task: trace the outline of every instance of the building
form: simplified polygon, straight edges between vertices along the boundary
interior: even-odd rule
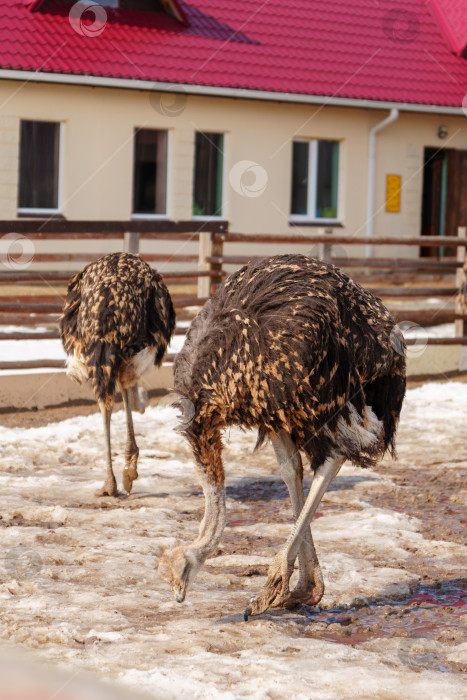
[[[462,0],[352,0],[307,0],[251,2],[244,0],[107,0],[70,3],[63,0],[0,0],[0,219],[64,217],[69,220],[193,220],[196,227],[208,218],[228,222],[229,230],[251,233],[288,233],[314,226],[353,234],[386,235],[455,234],[459,225],[467,225],[467,8]]]

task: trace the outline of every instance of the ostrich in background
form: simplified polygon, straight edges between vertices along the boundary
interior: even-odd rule
[[[245,612],[245,616],[259,614],[269,608],[289,607],[299,603],[317,605],[325,590],[309,524],[325,491],[347,458],[361,467],[372,466],[388,449],[394,454],[395,433],[405,392],[405,347],[402,335],[384,304],[334,266],[300,255],[282,255],[251,263],[232,275],[207,303],[192,324],[183,347],[175,361],[175,390],[192,404],[193,420],[183,423],[183,431],[192,448],[205,497],[205,513],[195,542],[164,551],[159,562],[159,575],[171,585],[177,602],[182,602],[197,571],[216,548],[225,526],[225,491],[221,430],[231,424],[258,429],[258,447],[268,436],[272,441],[282,476],[289,490],[296,522],[284,548],[271,562],[265,587]],[[303,492],[303,472],[300,450],[304,452],[315,475],[306,501]],[[299,577],[296,589],[289,591],[289,582],[298,555]]]
[[[137,465],[139,451],[135,440],[129,391],[144,373],[161,363],[175,326],[175,316],[170,295],[160,275],[138,256],[125,253],[116,253],[104,256],[88,265],[70,281],[60,323],[61,338],[67,355],[67,373],[78,382],[89,380],[99,405],[104,421],[107,472],[105,484],[96,496],[118,496],[118,490],[112,467],[110,429],[110,421],[116,386],[121,390],[127,421],[126,462],[123,474],[123,487],[129,494],[133,481],[138,478]]]

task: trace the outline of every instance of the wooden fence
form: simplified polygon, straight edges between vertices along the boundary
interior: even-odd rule
[[[281,235],[244,234],[224,232],[202,233],[200,244],[206,270],[226,275],[226,268],[242,265],[251,260],[260,259],[264,255],[248,255],[248,246],[273,245],[279,254],[281,247],[302,246],[307,253],[312,245],[314,254],[344,268],[351,276],[385,302],[398,322],[409,322],[423,327],[455,322],[455,337],[427,337],[423,340],[432,345],[467,345],[467,316],[460,311],[456,298],[463,279],[463,267],[466,254],[466,228],[458,228],[459,237],[420,236],[416,237],[361,237],[337,234]],[[383,246],[403,246],[417,248],[417,257],[364,257],[350,255],[352,248],[361,245],[374,247]],[[441,242],[457,249],[457,256],[453,258],[418,258],[419,247],[439,248]],[[219,278],[200,280],[199,291],[206,297],[219,282]],[[439,285],[419,286],[423,273],[430,278],[442,276],[449,286]],[[427,301],[434,298],[442,300],[442,307],[433,308]],[[231,251],[234,244],[242,244],[242,255],[236,254]],[[340,257],[343,245],[349,253],[345,258]],[[409,345],[418,341],[414,338],[407,340]],[[416,303],[416,308],[410,308],[408,302]],[[386,287],[380,284],[387,280]]]
[[[457,258],[419,258],[418,253],[421,246],[437,248],[440,244],[440,237],[355,237],[333,233],[312,233],[308,235],[263,235],[228,233],[224,221],[205,225],[202,231],[192,232],[193,222],[174,224],[167,230],[153,230],[163,226],[169,228],[167,222],[118,222],[49,222],[46,233],[36,229],[31,221],[0,222],[0,236],[11,231],[26,236],[32,243],[45,240],[105,241],[107,248],[139,253],[142,240],[179,242],[173,253],[143,253],[142,258],[158,267],[170,262],[172,266],[192,265],[192,269],[182,271],[172,270],[162,274],[171,292],[178,319],[176,334],[183,335],[196,307],[201,307],[231,270],[253,259],[260,259],[262,246],[285,252],[293,245],[307,253],[313,247],[313,254],[343,267],[356,279],[384,301],[398,320],[424,326],[456,322],[455,337],[425,337],[424,342],[437,345],[467,344],[467,317],[456,305],[456,294],[461,281],[467,241],[465,228],[459,229],[459,237],[443,237],[443,245],[457,248]],[[0,251],[0,340],[54,339],[59,337],[57,322],[62,308],[65,287],[72,274],[70,267],[77,262],[83,265],[103,253],[59,252],[35,253],[31,262],[45,264],[60,264],[60,271],[21,269],[2,264]],[[404,246],[417,248],[417,255],[413,257],[363,257],[359,254],[342,256],[343,246],[346,252],[369,244],[376,249],[380,246]],[[23,369],[43,367],[63,368],[63,361],[55,359],[5,361],[0,356],[0,369]],[[184,243],[196,243],[197,254],[183,252]],[[433,275],[442,276],[444,282],[434,287]],[[435,308],[427,301],[434,298],[443,302]],[[4,330],[9,326],[19,326],[20,330]],[[187,286],[198,292],[187,294]],[[408,344],[415,343],[417,339],[409,339]]]

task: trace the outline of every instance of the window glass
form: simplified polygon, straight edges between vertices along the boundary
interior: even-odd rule
[[[306,215],[308,212],[308,182],[309,160],[309,142],[293,142],[293,163],[292,186],[292,214]]]
[[[340,145],[339,141],[319,140],[293,142],[292,182],[291,211],[292,217],[303,218],[311,220],[328,219],[338,219],[338,211],[339,155]]]
[[[223,151],[224,139],[223,134],[198,132],[195,136],[194,190],[193,195],[193,216],[222,216],[223,161]]]
[[[19,209],[58,209],[58,195],[60,123],[22,120],[20,127]]]
[[[164,130],[142,129],[135,131],[134,150],[133,212],[140,214],[166,214],[167,185],[167,152],[168,132]]]
[[[317,185],[316,208],[315,214],[316,218],[337,218],[337,207],[339,156],[339,143],[335,141],[318,141]]]

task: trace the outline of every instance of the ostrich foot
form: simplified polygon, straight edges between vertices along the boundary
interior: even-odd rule
[[[106,496],[117,497],[118,493],[117,485],[115,479],[113,481],[107,480],[102,488],[95,492],[95,496],[100,497]]]
[[[132,482],[138,478],[137,465],[139,451],[137,447],[137,452],[130,455],[127,454],[126,460],[126,464],[123,473],[123,486],[126,492],[130,493],[132,489]]]
[[[298,586],[290,593],[289,598],[285,603],[284,607],[291,608],[301,605],[307,605],[312,607],[317,606],[324,594],[324,585],[316,585],[310,589]]]
[[[257,599],[250,603],[244,612],[244,620],[247,621],[248,617],[258,615],[264,612],[268,609],[292,609],[301,605],[307,605],[311,607],[318,605],[324,593],[324,586],[317,585],[310,590],[303,588],[295,588],[292,592],[286,593],[281,593],[275,598],[268,596],[266,591],[267,583],[266,586],[261,592]]]
[[[293,562],[289,563],[285,557],[276,560],[271,564],[268,575],[268,580],[257,598],[250,602],[244,613],[245,621],[250,616],[255,616],[260,614],[271,608],[283,608],[287,607],[292,595],[289,590],[289,581],[293,571]]]

